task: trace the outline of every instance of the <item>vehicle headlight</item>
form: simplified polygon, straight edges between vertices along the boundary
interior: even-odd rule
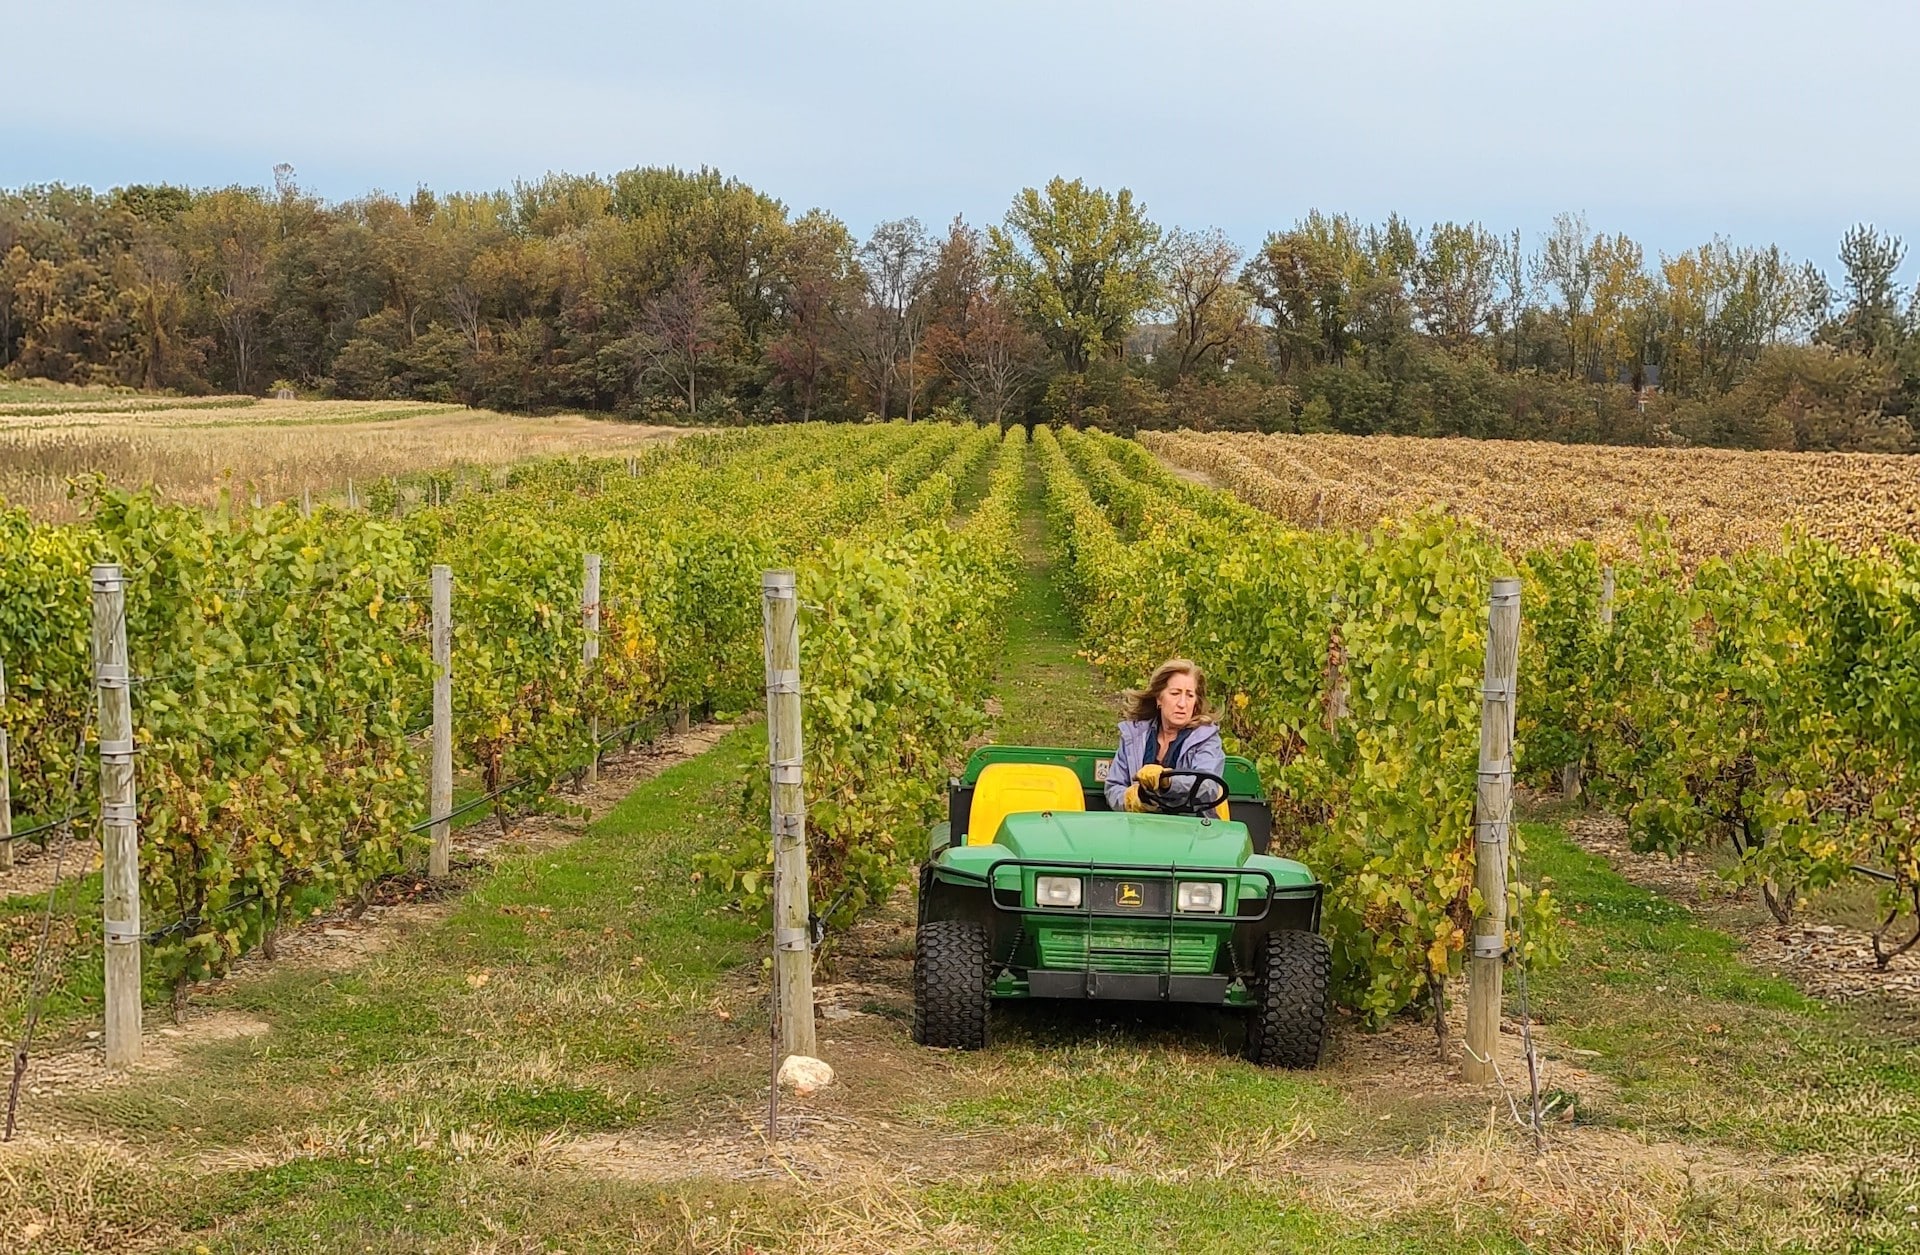
[[[1081,906],[1083,886],[1081,877],[1067,876],[1043,875],[1036,878],[1035,885],[1036,900],[1039,905],[1070,908]]]
[[[1182,912],[1195,913],[1220,913],[1223,903],[1223,885],[1217,882],[1179,882],[1177,889],[1177,909]]]

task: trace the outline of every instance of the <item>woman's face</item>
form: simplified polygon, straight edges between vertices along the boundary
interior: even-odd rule
[[[1192,721],[1197,703],[1197,687],[1192,673],[1182,672],[1172,676],[1158,698],[1161,727],[1169,729],[1182,729]]]

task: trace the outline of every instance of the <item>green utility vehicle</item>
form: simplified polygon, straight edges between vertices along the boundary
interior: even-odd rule
[[[1267,854],[1273,818],[1251,762],[1229,756],[1222,776],[1169,771],[1159,793],[1142,793],[1158,813],[1114,813],[1104,797],[1105,751],[992,745],[974,752],[962,776],[950,782],[948,821],[934,826],[929,859],[921,869],[914,977],[914,1037],[924,1045],[978,1050],[988,1043],[988,1008],[993,999],[1091,999],[1212,1005],[1247,1013],[1246,1054],[1263,1066],[1312,1067],[1322,1056],[1330,1010],[1331,951],[1318,932],[1323,885],[1299,862]]]

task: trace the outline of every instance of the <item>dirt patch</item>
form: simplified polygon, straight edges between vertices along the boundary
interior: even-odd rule
[[[179,1065],[188,1046],[218,1041],[261,1036],[270,1031],[270,1025],[241,1013],[226,1011],[201,1012],[190,1007],[182,1023],[154,1023],[151,1015],[143,1025],[141,1061],[132,1068],[121,1071],[110,1071],[105,1067],[103,1046],[99,1032],[88,1032],[86,1045],[45,1056],[31,1058],[22,1088],[24,1096],[55,1098],[67,1093],[106,1088],[167,1071]]]
[[[1161,457],[1160,462],[1165,469],[1178,478],[1211,490],[1231,493],[1231,491],[1220,479],[1205,471],[1177,464]]]
[[[1744,937],[1750,959],[1760,966],[1785,974],[1807,993],[1833,1001],[1884,998],[1920,1007],[1920,952],[1911,951],[1894,957],[1884,971],[1877,966],[1869,933],[1836,925],[1797,925],[1749,931]]]
[[[98,868],[100,861],[98,843],[89,819],[75,819],[70,836],[65,828],[58,828],[46,833],[47,844],[44,849],[35,840],[17,840],[13,842],[15,860],[12,868],[0,874],[0,900],[44,893],[57,883],[64,883]]]
[[[707,1178],[735,1181],[763,1180],[829,1182],[893,1179],[930,1180],[952,1176],[965,1165],[978,1172],[1005,1153],[1006,1139],[977,1135],[931,1134],[923,1128],[820,1110],[782,1111],[779,1138],[768,1141],[764,1116],[743,1117],[732,1126],[681,1136],[607,1134],[580,1139],[561,1148],[560,1160],[582,1170],[613,1177],[657,1183]]]
[[[1492,1101],[1504,1116],[1527,1113],[1531,1105],[1531,1085],[1525,1048],[1527,1026],[1511,1018],[1502,1021],[1493,1056],[1498,1080],[1492,1088],[1466,1082],[1463,1071],[1466,1022],[1464,981],[1455,981],[1448,991],[1448,1035],[1444,1057],[1431,1024],[1399,1016],[1375,1032],[1344,1022],[1335,1032],[1323,1075],[1348,1094],[1375,1104],[1395,1104],[1416,1096],[1424,1103],[1439,1099],[1454,1099],[1466,1104]],[[1587,1100],[1616,1094],[1614,1082],[1586,1066],[1598,1053],[1557,1043],[1550,1029],[1537,1023],[1530,1025],[1542,1094],[1560,1096],[1543,1104],[1543,1114],[1551,1125],[1563,1124],[1572,1117],[1571,1098]]]

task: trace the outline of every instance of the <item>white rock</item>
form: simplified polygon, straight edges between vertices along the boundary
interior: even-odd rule
[[[798,1096],[807,1096],[831,1084],[834,1079],[834,1072],[830,1065],[821,1060],[805,1056],[794,1055],[786,1058],[779,1069],[778,1078],[781,1085],[791,1089]]]

